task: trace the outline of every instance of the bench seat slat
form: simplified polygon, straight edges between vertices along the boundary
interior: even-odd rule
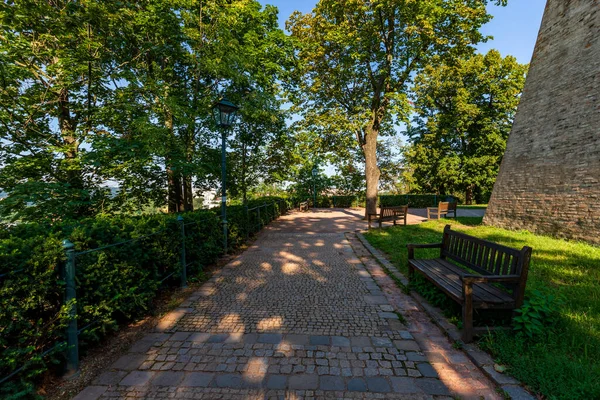
[[[460,268],[442,259],[420,259],[418,260],[410,260],[411,265],[416,269],[420,271],[428,277],[457,302],[462,302],[462,282],[459,277],[467,273]],[[473,301],[476,308],[496,308],[493,306],[501,306],[501,308],[512,308],[513,298],[509,295],[491,285],[484,283],[478,283],[473,285]]]

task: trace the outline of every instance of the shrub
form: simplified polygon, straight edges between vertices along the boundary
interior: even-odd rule
[[[53,225],[19,224],[0,231],[0,276],[0,293],[0,380],[21,366],[26,365],[25,370],[10,383],[1,385],[0,397],[4,398],[31,387],[30,382],[54,363],[61,363],[61,353],[52,350],[44,357],[39,356],[64,340],[64,332],[68,317],[63,303],[64,285],[60,270],[66,259],[61,240],[67,238],[75,245],[78,326],[82,331],[79,342],[85,350],[85,343],[97,340],[109,331],[115,330],[119,324],[139,317],[150,312],[150,306],[162,284],[178,284],[180,275],[181,227],[175,215],[160,214],[148,216],[103,216]],[[188,274],[192,277],[200,273],[205,266],[215,262],[222,250],[222,228],[220,219],[215,212],[208,210],[183,213]],[[251,234],[285,211],[278,208],[288,206],[279,198],[267,198],[252,201],[249,205],[267,204],[260,219],[262,225],[251,226],[244,206],[228,206],[229,234],[229,247],[237,247]]]
[[[557,321],[559,315],[557,310],[561,307],[564,302],[560,297],[548,293],[544,293],[538,290],[534,290],[530,294],[524,301],[523,305],[519,309],[515,310],[515,315],[513,319],[513,328],[516,332],[524,334],[530,338],[544,334],[549,329],[554,326]]]
[[[356,196],[332,196],[332,199],[333,207],[340,208],[348,208],[352,207],[356,205],[358,201]]]
[[[411,208],[423,208],[436,206],[439,201],[445,200],[446,196],[441,196],[433,194],[404,194],[402,195],[383,195],[379,196],[379,202],[380,206],[394,206],[407,205]]]

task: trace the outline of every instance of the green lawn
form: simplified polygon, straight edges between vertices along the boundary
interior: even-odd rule
[[[477,204],[475,205],[458,205],[457,208],[460,209],[487,209],[488,205],[489,204]]]
[[[441,241],[441,233],[445,224],[451,224],[454,229],[485,239],[517,248],[528,245],[534,249],[527,284],[528,294],[537,289],[545,292],[562,296],[564,303],[558,307],[558,322],[548,328],[547,334],[531,339],[525,339],[512,333],[497,334],[480,340],[480,345],[492,353],[498,362],[508,365],[511,374],[522,381],[532,390],[552,399],[600,399],[600,248],[578,242],[568,241],[537,235],[524,231],[512,231],[481,225],[481,218],[458,218],[458,221],[450,220],[431,221],[419,225],[373,230],[365,235],[371,244],[388,254],[389,258],[403,273],[407,273],[407,243],[432,243]],[[435,250],[417,250],[417,257],[437,256]]]

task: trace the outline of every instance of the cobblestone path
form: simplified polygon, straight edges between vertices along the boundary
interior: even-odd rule
[[[358,398],[362,399],[499,398],[492,385],[459,351],[454,350],[433,324],[426,325],[431,332],[413,331],[423,324],[413,324],[414,314],[408,320],[408,328],[396,311],[411,313],[410,302],[398,305],[407,296],[387,285],[376,266],[365,261],[366,253],[354,235],[343,233],[365,228],[363,224],[352,211],[329,211],[314,213],[296,213],[283,217],[267,228],[250,248],[216,274],[180,307],[161,320],[154,333],[148,334],[77,396],[77,400],[124,398],[162,399],[167,398],[203,399],[269,399]]]

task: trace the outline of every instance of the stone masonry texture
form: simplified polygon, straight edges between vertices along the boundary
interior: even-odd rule
[[[525,229],[538,233],[575,239],[600,244],[600,0],[548,0],[526,83],[499,173],[484,220],[486,224],[514,229]]]
[[[155,330],[136,343],[77,396],[75,400],[118,399],[379,399],[446,399],[452,396],[463,398],[501,399],[493,384],[447,340],[389,279],[350,233],[365,226],[360,214],[352,210],[328,210],[287,215],[267,227],[247,250],[216,273],[178,308],[162,318]],[[406,315],[407,325],[397,312]]]

